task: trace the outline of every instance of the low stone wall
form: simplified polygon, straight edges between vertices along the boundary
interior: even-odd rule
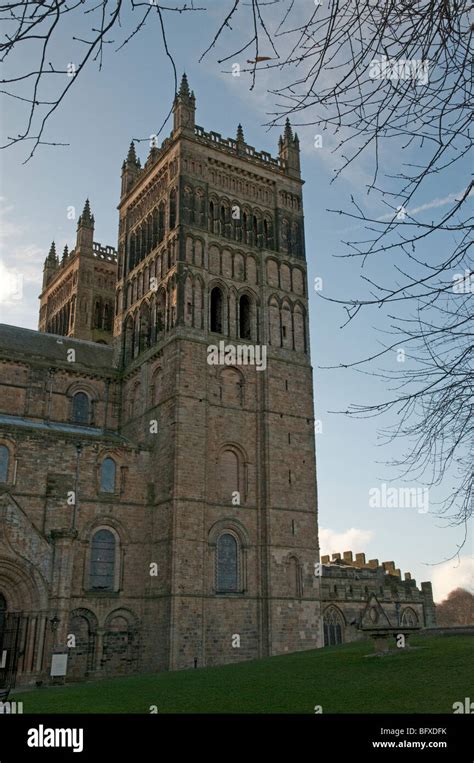
[[[427,628],[423,629],[420,633],[420,635],[467,635],[474,636],[474,625],[467,625],[465,626],[442,626]]]

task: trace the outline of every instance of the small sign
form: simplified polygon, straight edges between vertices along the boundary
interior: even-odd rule
[[[52,657],[51,671],[50,674],[52,676],[65,676],[67,672],[67,665],[68,655],[66,654],[60,653],[58,654],[53,654]]]

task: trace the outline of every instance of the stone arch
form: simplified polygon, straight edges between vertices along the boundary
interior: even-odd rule
[[[68,650],[68,664],[67,677],[68,681],[77,681],[84,680],[95,668],[98,621],[96,616],[92,611],[85,608],[78,608],[71,611],[69,616],[68,633],[68,639],[72,634],[75,639],[75,647]]]
[[[279,263],[273,258],[269,257],[266,261],[266,270],[267,284],[275,288],[279,288],[280,283],[279,274]]]
[[[298,301],[294,305],[293,315],[294,337],[294,347],[297,352],[306,353],[307,349],[306,332],[306,311],[304,306]]]
[[[293,292],[298,295],[303,296],[305,295],[305,288],[304,286],[305,280],[303,271],[298,267],[293,267],[292,270]]]
[[[401,615],[400,622],[402,626],[415,627],[419,624],[418,616],[414,609],[410,607],[405,607]]]
[[[247,457],[241,446],[234,443],[227,443],[220,446],[217,456],[216,492],[218,493],[219,500],[223,503],[232,503],[235,491],[239,493],[241,504],[245,502],[248,492]]]
[[[286,262],[282,262],[280,266],[280,288],[287,292],[291,292],[291,273],[290,266]]]
[[[209,287],[209,331],[216,333],[226,334],[227,322],[227,288],[220,282],[212,282]]]
[[[39,570],[26,560],[18,561],[3,554],[0,558],[0,591],[5,598],[8,612],[31,612],[46,611],[48,607],[49,594],[47,584]]]
[[[303,593],[303,572],[301,562],[297,555],[289,553],[285,560],[286,582],[288,595],[295,598],[301,598]]]
[[[293,336],[293,324],[292,307],[290,301],[286,298],[282,300],[281,309],[281,327],[282,347],[289,349],[294,349]]]
[[[245,275],[245,279],[249,284],[253,285],[257,285],[259,281],[258,275],[257,264],[255,257],[251,255],[247,255],[245,264],[246,268]]]
[[[196,276],[194,280],[194,314],[193,325],[197,328],[204,329],[204,298],[205,292],[204,281],[200,276]]]
[[[276,295],[271,295],[268,302],[269,328],[269,341],[272,346],[277,347],[281,347],[281,334],[280,311],[280,302]]]
[[[104,625],[105,629],[103,659],[104,673],[112,675],[121,675],[137,671],[139,663],[140,635],[140,625],[138,617],[129,609],[119,608],[108,614]]]
[[[193,326],[194,316],[194,307],[193,303],[194,299],[194,295],[193,280],[189,272],[188,272],[185,279],[184,288],[184,321],[185,325],[189,326]]]

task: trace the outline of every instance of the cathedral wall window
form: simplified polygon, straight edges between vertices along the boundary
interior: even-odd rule
[[[76,392],[73,397],[72,402],[72,419],[74,423],[81,424],[90,424],[91,418],[91,401],[88,395],[84,392]]]
[[[224,323],[223,319],[224,317],[224,312],[223,297],[221,289],[218,287],[214,287],[211,292],[210,307],[210,328],[211,332],[219,333],[223,333]]]
[[[170,230],[176,227],[177,204],[176,203],[176,190],[172,189],[170,193],[169,200],[169,226]]]
[[[216,593],[235,593],[239,591],[238,541],[233,534],[227,533],[222,533],[217,540],[216,559]]]
[[[113,592],[119,590],[120,576],[120,545],[118,533],[113,528],[107,527],[102,527],[96,529],[93,533],[90,541],[88,557],[88,574],[86,587],[89,591],[96,592]]]
[[[323,617],[324,637],[324,646],[330,646],[342,643],[344,639],[344,622],[343,617],[339,610],[334,607],[329,607],[324,613]]]
[[[9,471],[10,451],[6,445],[0,444],[0,483],[6,483],[8,480]]]
[[[251,311],[251,305],[249,297],[245,294],[240,297],[239,304],[239,338],[251,340],[252,338]]]
[[[116,462],[110,457],[106,457],[103,461],[100,468],[100,491],[106,493],[114,493],[116,488]]]

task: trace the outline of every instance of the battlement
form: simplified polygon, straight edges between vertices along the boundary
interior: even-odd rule
[[[270,153],[265,151],[258,151],[252,146],[242,141],[230,138],[223,138],[221,134],[213,131],[207,132],[201,127],[196,125],[194,129],[195,135],[201,142],[237,156],[251,159],[270,167],[278,170],[283,169],[283,165],[280,159],[272,157]]]
[[[365,553],[357,553],[354,555],[352,551],[345,551],[343,554],[337,553],[332,554],[332,560],[329,554],[321,557],[321,562],[325,567],[325,574],[331,576],[334,572],[334,576],[346,577],[343,572],[353,570],[353,575],[347,575],[347,577],[365,577],[369,579],[375,574],[382,579],[388,575],[393,579],[393,582],[407,583],[416,588],[416,580],[412,579],[411,572],[405,572],[403,582],[401,570],[395,567],[395,561],[385,561],[380,564],[378,559],[372,559],[367,562]],[[422,586],[427,585],[422,582]]]
[[[111,262],[115,264],[117,263],[117,250],[112,246],[103,246],[98,242],[93,242],[93,256],[106,261]]]

